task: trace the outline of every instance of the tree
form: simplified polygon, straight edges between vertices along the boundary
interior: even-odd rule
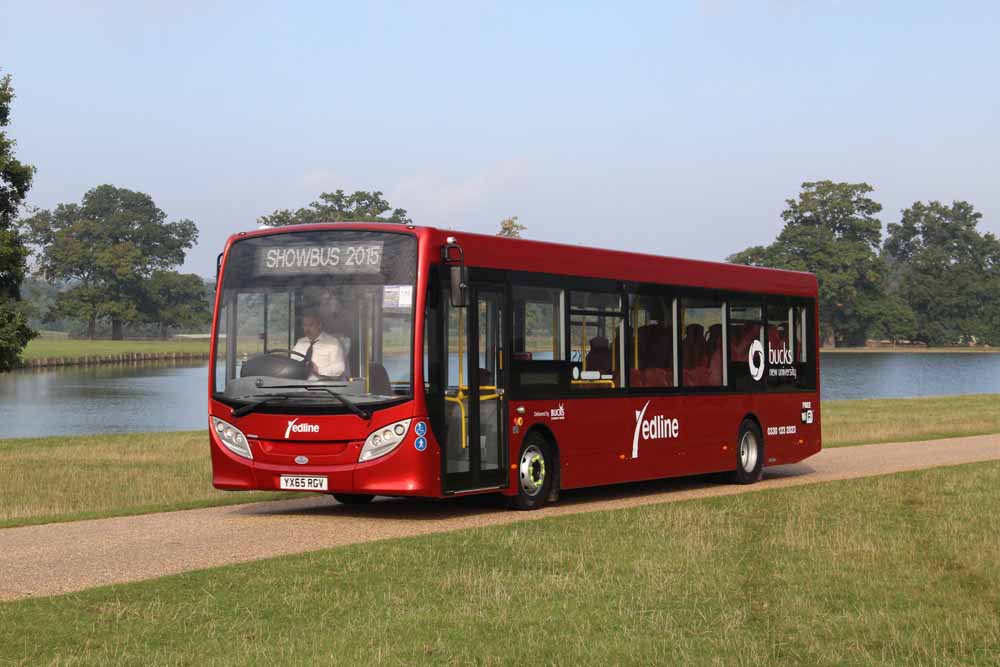
[[[931,345],[955,344],[974,340],[1000,342],[1000,332],[995,323],[995,315],[1000,305],[1000,242],[992,233],[980,234],[977,225],[982,216],[968,202],[956,201],[950,207],[934,200],[926,204],[919,201],[903,211],[900,223],[889,223],[885,251],[893,271],[894,292],[916,314],[915,339]]]
[[[0,371],[8,370],[16,365],[21,350],[37,334],[28,326],[27,313],[21,298],[21,285],[26,275],[28,251],[16,222],[19,210],[30,187],[35,170],[33,166],[22,163],[16,159],[13,152],[15,142],[8,138],[4,129],[9,124],[11,103],[14,97],[10,74],[0,77]]]
[[[381,191],[368,192],[359,190],[348,196],[343,190],[339,189],[332,193],[326,192],[319,194],[319,200],[311,202],[308,206],[294,211],[287,209],[276,210],[270,215],[261,216],[258,220],[259,224],[270,227],[325,222],[383,222],[407,224],[413,223],[405,209],[398,208],[392,209],[391,205],[385,200]],[[391,210],[388,217],[382,216]]]
[[[883,207],[868,196],[874,189],[866,183],[836,183],[827,180],[803,183],[798,199],[786,199],[787,207],[781,215],[785,225],[775,242],[768,246],[755,246],[728,257],[731,262],[760,266],[809,271],[818,275],[821,337],[834,343],[863,344],[869,332],[878,321],[879,313],[873,306],[881,296],[886,272],[884,263],[879,256],[882,234],[880,221],[876,216]]]
[[[521,232],[526,231],[527,227],[519,223],[517,215],[512,217],[501,220],[500,225],[500,230],[497,234],[497,236],[512,238],[521,238]]]
[[[871,334],[878,339],[887,339],[894,343],[901,340],[910,341],[916,339],[917,325],[917,319],[915,314],[906,302],[896,294],[888,294],[870,304],[874,312],[874,326]]]
[[[26,221],[31,242],[40,248],[39,269],[48,280],[70,281],[74,285],[57,299],[56,310],[59,316],[81,317],[88,322],[88,336],[93,338],[97,319],[111,320],[113,340],[123,339],[123,326],[140,318],[145,281],[156,271],[169,269],[182,263],[187,249],[193,246],[198,234],[195,224],[190,219],[167,223],[165,213],[157,207],[149,195],[110,185],[101,185],[87,192],[79,204],[61,204],[51,211],[40,211]]]
[[[158,271],[153,273],[146,282],[144,289],[143,311],[148,321],[158,324],[161,338],[167,338],[170,327],[201,327],[211,322],[211,311],[205,295],[205,284],[202,278],[194,274],[181,274],[175,271]]]

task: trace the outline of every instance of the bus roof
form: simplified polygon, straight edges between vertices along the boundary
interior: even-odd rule
[[[747,266],[728,263],[689,259],[516,238],[510,238],[430,227],[389,223],[335,222],[267,228],[232,235],[229,243],[242,238],[288,232],[350,229],[414,234],[430,245],[443,245],[448,237],[454,237],[462,247],[467,266],[571,276],[581,276],[641,283],[655,283],[707,288],[729,291],[768,292],[811,297],[816,297],[817,281],[814,273]]]

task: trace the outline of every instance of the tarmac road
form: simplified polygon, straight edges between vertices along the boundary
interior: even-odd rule
[[[749,492],[780,487],[887,474],[911,470],[1000,459],[1000,434],[931,441],[870,445],[824,450],[803,463],[765,469],[763,482],[748,486],[726,484],[716,476],[655,481],[565,492],[559,503],[534,512],[506,511],[497,496],[483,496],[437,501],[386,499],[361,507],[340,505],[330,497],[310,494],[300,499],[5,529],[0,530],[0,601],[66,593],[104,585],[148,579],[187,571],[364,542],[546,518],[552,516]]]

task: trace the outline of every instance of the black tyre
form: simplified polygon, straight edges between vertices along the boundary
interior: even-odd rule
[[[359,505],[366,504],[372,501],[375,495],[361,494],[344,494],[337,493],[332,494],[336,500],[342,504],[349,505]]]
[[[544,505],[552,490],[553,481],[556,477],[556,473],[551,445],[544,436],[537,432],[531,432],[524,438],[517,461],[518,485],[518,494],[510,498],[509,504],[513,509],[526,510],[537,509]]]
[[[740,484],[753,484],[761,479],[764,460],[764,441],[759,427],[756,422],[751,419],[745,419],[740,426],[736,451],[736,468],[735,481]]]

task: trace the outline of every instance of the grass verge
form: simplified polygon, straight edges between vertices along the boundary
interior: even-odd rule
[[[0,527],[127,515],[241,503],[287,497],[288,493],[231,493],[215,490],[211,485],[208,434],[206,430],[197,432],[120,434],[112,435],[11,439],[0,441],[0,470],[4,471],[3,490],[0,494]]]
[[[289,497],[282,493],[217,491],[211,487],[211,471],[206,431],[12,439],[0,440],[0,469],[5,470],[4,489],[0,496],[0,528],[25,525],[235,504]],[[1000,432],[1000,395],[971,395],[954,397],[823,402],[824,448],[880,442],[913,441]]]
[[[26,359],[37,359],[62,357],[75,358],[79,357],[139,353],[179,353],[208,354],[210,345],[207,339],[189,340],[126,340],[122,341],[37,338],[29,342],[21,356]]]
[[[539,665],[676,664],[995,664],[1000,658],[1000,554],[995,546],[1000,514],[982,510],[1000,504],[1000,463],[990,463],[549,519],[362,545],[209,570],[56,597],[0,604],[0,662],[11,664],[420,664]]]
[[[974,394],[958,396],[900,399],[877,399],[834,401],[824,401],[822,405],[823,447],[832,447],[874,443],[924,440],[994,433],[1000,433],[1000,394]]]

